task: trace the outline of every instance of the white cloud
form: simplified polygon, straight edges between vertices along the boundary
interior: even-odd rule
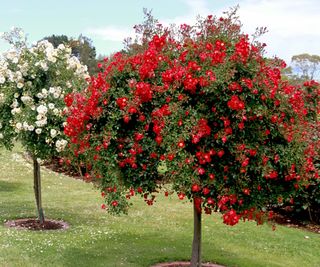
[[[84,31],[87,35],[96,37],[97,38],[108,41],[121,42],[128,37],[134,37],[135,33],[132,27],[120,27],[116,25],[110,25],[105,27],[95,28],[88,28]],[[192,24],[195,20],[197,15],[208,15],[208,11],[207,4],[205,0],[179,0],[188,7],[188,12],[183,16],[178,16],[172,19],[158,18],[161,23],[165,25],[175,24],[179,25],[183,23],[187,23]]]
[[[186,14],[182,16],[178,16],[172,19],[162,18],[158,20],[165,25],[166,25],[174,24],[179,25],[184,23],[192,25],[196,20],[197,15],[206,16],[210,14],[210,11],[208,7],[207,2],[206,0],[180,0],[183,4],[187,6],[188,10]]]
[[[87,34],[96,36],[101,39],[106,40],[118,42],[121,42],[126,38],[130,36],[134,36],[134,31],[133,29],[121,27],[113,25],[112,25],[100,28],[89,28],[85,30],[86,35]]]
[[[306,52],[312,54],[320,54],[320,33],[318,29],[320,25],[320,8],[318,4],[318,0],[280,0],[246,0],[240,2],[240,8],[239,13],[240,19],[243,24],[244,31],[252,34],[257,26],[266,26],[269,32],[261,39],[267,44],[267,51],[269,56],[276,55],[286,60],[289,64],[292,55]]]
[[[260,40],[267,44],[266,50],[268,56],[276,55],[290,63],[291,56],[306,52],[312,54],[316,54],[320,55],[320,32],[317,27],[320,27],[320,9],[319,0],[245,0],[235,1],[211,0],[179,0],[180,4],[187,7],[187,11],[184,15],[175,17],[170,19],[164,15],[158,18],[161,23],[165,25],[174,24],[179,25],[183,23],[192,24],[196,21],[197,15],[206,16],[210,14],[214,15],[221,16],[223,11],[227,11],[238,3],[241,5],[238,14],[243,25],[243,32],[250,34],[254,33],[256,27],[265,26],[268,28],[268,33],[263,36]],[[104,40],[120,43],[127,37],[135,37],[134,31],[129,24],[127,28],[114,25],[110,25],[105,27],[87,29],[84,33],[96,39]],[[215,8],[214,1],[219,1],[219,9]]]

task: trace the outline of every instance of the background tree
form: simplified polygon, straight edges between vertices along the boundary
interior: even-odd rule
[[[63,133],[63,126],[65,107],[64,99],[65,95],[73,91],[82,88],[86,83],[85,79],[88,75],[85,68],[76,57],[71,56],[71,49],[61,44],[56,48],[46,40],[39,42],[34,47],[28,47],[25,42],[22,46],[23,39],[16,48],[5,53],[1,56],[0,77],[0,144],[4,144],[7,148],[11,148],[15,139],[19,140],[32,158],[34,167],[34,187],[39,223],[43,223],[45,219],[42,206],[41,189],[40,166],[39,161],[53,156],[64,150],[68,142]],[[10,32],[5,35],[10,37]],[[15,31],[11,34],[15,35]],[[15,43],[11,43],[15,47]]]
[[[304,102],[294,87],[280,77],[284,63],[278,59],[268,60],[263,57],[263,45],[255,41],[251,43],[247,35],[241,33],[241,25],[236,15],[236,10],[232,10],[223,18],[209,16],[205,19],[200,18],[194,26],[183,24],[178,28],[165,28],[149,16],[144,24],[136,27],[142,35],[136,39],[142,42],[121,53],[116,53],[109,62],[105,62],[101,73],[92,78],[88,88],[80,94],[68,95],[69,116],[64,130],[71,140],[71,149],[77,157],[81,157],[88,171],[85,175],[88,179],[96,179],[106,199],[108,210],[113,213],[127,212],[129,198],[136,194],[141,194],[148,205],[152,205],[158,191],[164,189],[166,195],[176,193],[180,199],[188,198],[194,205],[194,237],[192,249],[191,266],[201,266],[201,213],[222,212],[224,224],[235,225],[241,219],[262,222],[268,218],[267,206],[272,204],[282,202],[291,197],[302,182],[307,183],[308,176],[299,175],[301,170],[305,171],[303,163],[304,137],[295,121],[304,117],[303,108]],[[311,177],[315,171],[310,171]]]
[[[320,56],[318,55],[311,55],[307,53],[303,53],[305,54],[294,55],[291,60],[294,69],[298,69],[297,70],[299,74],[300,78],[307,80],[311,79],[311,80],[316,78],[319,73],[320,65]]]

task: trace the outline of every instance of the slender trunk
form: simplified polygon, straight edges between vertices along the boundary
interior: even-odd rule
[[[311,206],[308,206],[308,210],[309,218],[311,222],[315,222],[313,220],[312,213],[310,207]]]
[[[197,205],[195,200],[193,201],[194,219],[194,234],[192,248],[191,267],[201,267],[201,211]]]
[[[44,219],[45,220],[43,211],[42,206],[41,186],[40,165],[39,162],[37,160],[36,156],[33,156],[34,177],[34,190],[37,208],[38,218],[41,224],[44,223]]]

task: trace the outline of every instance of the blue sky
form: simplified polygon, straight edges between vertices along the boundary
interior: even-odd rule
[[[107,55],[122,48],[122,42],[124,38],[133,35],[132,27],[143,20],[143,8],[152,9],[154,17],[164,24],[177,23],[192,23],[198,14],[205,16],[211,14],[220,16],[223,12],[236,5],[240,5],[239,15],[245,32],[249,34],[253,33],[256,27],[265,26],[270,30],[261,40],[267,44],[267,56],[276,55],[290,63],[291,56],[301,53],[320,54],[320,9],[319,0],[242,0],[238,1],[232,0],[89,0],[79,0],[75,1],[59,0],[52,1],[38,0],[12,0],[8,1],[2,0],[0,14],[0,32],[9,31],[12,26],[22,27],[28,35],[28,39],[31,43],[39,40],[46,36],[54,34],[64,34],[71,37],[77,37],[81,34],[91,38],[98,54]],[[0,41],[0,53],[8,48]]]

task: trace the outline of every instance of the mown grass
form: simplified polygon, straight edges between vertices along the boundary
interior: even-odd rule
[[[100,208],[102,201],[97,191],[90,184],[42,169],[43,185],[43,200],[46,217],[53,219],[63,219],[71,225],[67,231],[48,231],[36,232],[5,227],[3,223],[8,220],[35,216],[35,207],[33,193],[32,166],[21,157],[21,148],[16,148],[13,152],[0,151],[0,266],[10,267],[15,266],[111,266],[146,267],[158,262],[185,260],[190,258],[192,235],[192,207],[190,203],[180,201],[174,196],[166,198],[160,195],[155,204],[149,208],[139,197],[133,198],[133,206],[127,216],[114,217],[107,214]],[[262,267],[271,266],[296,267],[320,267],[320,235],[301,230],[278,226],[276,231],[272,231],[269,225],[257,226],[253,223],[240,223],[233,227],[223,225],[219,214],[203,217],[203,260],[220,263],[227,266]]]

